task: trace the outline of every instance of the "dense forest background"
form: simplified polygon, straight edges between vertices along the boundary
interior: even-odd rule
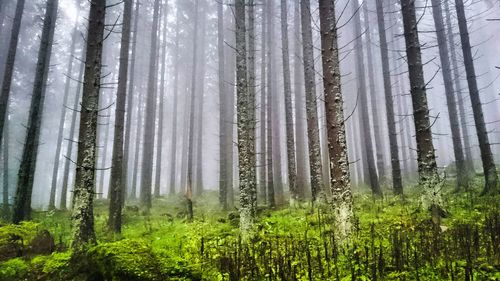
[[[32,0],[0,0],[0,143],[2,190],[2,225],[0,229],[0,280],[475,280],[498,280],[500,276],[500,190],[497,167],[500,162],[500,37],[500,2],[493,0],[292,0]]]

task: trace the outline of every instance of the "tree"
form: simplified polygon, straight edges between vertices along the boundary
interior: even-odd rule
[[[194,134],[194,122],[195,106],[195,102],[197,91],[197,83],[196,78],[197,78],[198,54],[198,24],[199,26],[198,16],[199,0],[195,0],[194,19],[193,52],[191,86],[191,93],[189,101],[189,108],[188,135],[188,139],[187,170],[187,187],[185,195],[187,204],[188,215],[188,219],[192,221],[193,215],[192,197],[193,195],[193,166]]]
[[[217,22],[218,30],[217,37],[218,43],[217,47],[218,53],[218,79],[219,101],[219,176],[219,203],[224,210],[228,210],[228,200],[227,198],[228,194],[227,171],[226,148],[228,145],[226,142],[227,127],[226,123],[229,121],[226,119],[227,113],[227,107],[226,103],[227,99],[226,95],[228,94],[225,83],[225,64],[224,41],[224,25],[223,4],[221,0],[217,4]]]
[[[244,234],[248,234],[254,222],[256,211],[256,185],[255,146],[255,110],[254,112],[255,96],[248,90],[247,71],[246,27],[245,0],[235,0],[236,49],[237,87],[237,117],[239,162],[240,198],[240,228]]]
[[[295,145],[293,123],[292,96],[291,84],[288,39],[288,27],[287,4],[287,0],[281,0],[281,18],[282,48],[283,70],[285,101],[286,131],[287,155],[288,177],[288,181],[290,193],[290,203],[293,204],[299,199],[296,183]]]
[[[316,94],[314,60],[314,49],[312,37],[310,2],[309,0],[300,0],[301,16],[301,24],[303,45],[303,61],[305,86],[306,104],[307,128],[308,137],[311,185],[313,202],[316,200],[322,191],[322,171],[320,149],[319,130],[317,108],[317,98]]]
[[[85,69],[82,100],[81,105],[78,150],[76,165],[75,186],[73,193],[73,202],[74,202],[72,215],[73,231],[73,239],[71,247],[75,254],[82,253],[91,245],[96,243],[93,212],[93,202],[95,190],[95,183],[94,179],[96,167],[96,153],[97,125],[99,110],[99,96],[101,81],[102,51],[103,45],[106,8],[106,0],[95,0],[90,3],[90,8],[88,20],[89,24],[88,26]]]
[[[370,101],[372,109],[372,120],[374,137],[374,141],[376,153],[376,164],[378,172],[378,181],[384,181],[385,173],[384,152],[383,131],[381,127],[381,121],[379,115],[379,111],[383,109],[379,106],[376,88],[374,68],[374,64],[372,48],[372,42],[370,26],[368,3],[364,1],[363,6],[364,22],[366,42],[366,46],[368,69],[369,88],[370,96]]]
[[[265,36],[266,30],[265,4],[262,5],[261,26],[261,57],[260,88],[259,121],[259,137],[260,135],[259,144],[258,167],[258,182],[259,186],[258,199],[264,204],[268,202],[267,190],[268,190],[266,175],[267,168],[266,163],[267,163],[266,152],[266,40]]]
[[[67,75],[65,80],[65,84],[62,104],[61,115],[59,122],[57,140],[55,153],[54,164],[49,201],[49,205],[48,206],[49,210],[55,209],[55,201],[58,178],[60,160],[63,138],[64,128],[64,124],[66,120],[66,106],[68,102],[70,90],[71,82],[71,76],[73,72],[74,59],[77,39],[79,34],[78,29],[77,21],[79,17],[80,10],[79,5],[81,4],[77,1],[78,7],[77,14],[73,28],[70,49],[69,54],[70,52],[68,63],[66,68],[67,70]]]
[[[330,189],[332,197],[332,202],[338,226],[338,233],[345,238],[349,234],[352,215],[352,197],[349,172],[349,165],[347,149],[345,126],[345,121],[343,111],[343,100],[341,87],[337,38],[337,31],[334,2],[329,0],[319,0],[321,42],[323,73],[323,80],[325,101],[330,167],[331,176],[330,185]]]
[[[7,115],[7,107],[9,99],[13,73],[14,71],[14,66],[19,38],[20,29],[24,8],[25,0],[17,0],[17,3],[14,17],[12,27],[7,56],[5,63],[4,74],[2,81],[2,85],[0,97],[0,142],[3,137],[3,128],[5,123],[5,119]]]
[[[462,145],[462,140],[460,132],[459,121],[453,83],[452,73],[448,51],[449,51],[442,13],[441,0],[432,0],[433,17],[436,31],[442,71],[441,71],[443,78],[446,97],[452,137],[453,146],[457,172],[457,190],[468,185],[468,179]]]
[[[401,0],[402,11],[408,68],[410,81],[412,103],[413,105],[413,116],[416,134],[417,152],[419,179],[420,186],[423,188],[425,196],[425,202],[431,209],[433,221],[438,224],[440,220],[440,180],[438,174],[434,147],[433,142],[429,112],[426,94],[426,84],[424,80],[422,60],[421,57],[421,48],[418,35],[417,20],[415,10],[415,3],[411,0]]]
[[[153,155],[154,150],[155,120],[155,113],[156,93],[155,89],[156,85],[157,44],[158,39],[159,7],[159,0],[155,0],[154,5],[153,20],[151,36],[148,79],[147,86],[147,92],[145,112],[144,139],[143,147],[142,164],[141,178],[140,201],[141,205],[145,212],[149,212],[151,205],[151,195]]]
[[[266,146],[267,166],[266,164],[267,172],[267,198],[269,207],[276,207],[276,191],[274,177],[277,173],[274,169],[274,163],[275,161],[273,152],[274,148],[273,141],[273,125],[272,121],[274,116],[273,111],[273,80],[272,82],[274,68],[273,59],[273,46],[272,42],[274,34],[272,7],[272,1],[268,1],[265,7],[266,13],[266,32],[267,48],[266,50],[267,54],[266,85],[266,123],[267,141]]]
[[[18,180],[15,199],[13,209],[13,223],[17,223],[31,218],[31,200],[36,163],[39,143],[40,129],[43,113],[43,108],[46,90],[46,85],[49,69],[56,20],[57,18],[58,0],[48,0],[47,3],[38,55],[28,120],[27,129],[18,175]]]
[[[140,5],[140,1],[136,0],[134,15],[133,32],[131,44],[132,44],[130,58],[131,56],[128,87],[127,94],[128,92],[127,98],[126,121],[124,142],[123,163],[124,167],[122,168],[123,184],[124,186],[123,195],[125,198],[128,191],[129,181],[129,163],[131,147],[132,123],[133,110],[134,106],[135,86],[136,64],[137,56],[137,46],[138,24]]]
[[[2,205],[2,217],[6,220],[10,220],[9,193],[9,160],[10,155],[9,150],[9,122],[6,122],[4,127],[5,133],[3,140],[3,145],[2,149],[3,155],[3,176]],[[7,121],[9,119],[7,115]]]
[[[363,151],[366,161],[363,165],[367,168],[369,180],[369,184],[372,190],[373,196],[382,197],[382,192],[380,186],[375,163],[373,148],[373,144],[371,134],[370,119],[368,107],[368,92],[366,89],[365,69],[363,45],[361,39],[362,32],[361,29],[361,18],[359,10],[359,4],[358,0],[351,1],[353,11],[356,15],[354,19],[355,38],[357,38],[357,42],[354,49],[356,61],[357,87],[358,85],[357,92],[359,97],[360,113],[360,127],[359,136],[363,143],[364,144]]]
[[[162,41],[163,39],[161,50],[162,48],[161,64],[162,64],[161,68],[160,89],[159,94],[160,94],[158,107],[158,126],[157,147],[156,164],[154,197],[160,197],[161,177],[161,171],[163,144],[163,135],[164,113],[165,86],[166,57],[166,49],[167,41],[166,37],[167,33],[167,26],[168,4],[167,0],[163,5],[163,32]]]
[[[392,86],[391,76],[389,62],[389,51],[387,42],[385,22],[384,19],[384,0],[376,0],[377,19],[379,34],[380,48],[382,64],[383,78],[386,110],[389,142],[391,159],[392,179],[392,183],[395,194],[399,195],[403,194],[403,188],[401,175],[401,171],[398,147],[396,127]]]
[[[112,152],[112,163],[109,187],[110,190],[108,227],[113,231],[118,233],[121,232],[121,221],[123,201],[123,194],[125,187],[124,178],[122,173],[125,166],[123,161],[124,145],[124,128],[125,114],[127,95],[127,88],[129,55],[131,24],[133,0],[125,0],[124,4],[122,30],[120,53],[120,60],[118,78],[118,83],[115,113],[114,138]]]
[[[179,65],[179,54],[180,20],[180,9],[177,9],[176,22],[175,34],[174,51],[174,69],[173,92],[173,106],[172,110],[173,114],[172,119],[172,141],[170,151],[171,151],[170,170],[169,195],[174,195],[175,193],[176,174],[177,156],[176,150],[177,142],[177,115],[178,99],[178,95]]]
[[[495,163],[493,157],[484,118],[481,100],[479,95],[473,58],[469,35],[463,2],[463,0],[455,0],[456,9],[461,42],[469,93],[472,105],[475,126],[478,139],[485,180],[485,184],[481,194],[495,194],[498,190],[499,181]]]

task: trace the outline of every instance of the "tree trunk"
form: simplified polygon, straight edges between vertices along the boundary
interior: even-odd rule
[[[140,1],[136,0],[134,15],[133,32],[131,44],[132,44],[130,57],[131,57],[130,65],[128,90],[127,101],[126,117],[123,158],[122,179],[123,190],[122,195],[124,200],[129,189],[129,185],[130,181],[129,174],[130,156],[129,156],[131,149],[132,121],[132,113],[134,110],[135,83],[135,74],[136,76],[135,68],[137,56],[137,38],[138,22],[140,6]]]
[[[310,0],[300,0],[301,14],[301,22],[303,46],[303,55],[304,77],[305,84],[306,106],[307,125],[311,182],[312,198],[314,202],[323,191],[322,186],[322,170],[320,150],[319,130],[317,108],[317,101],[314,62],[314,48],[312,38],[312,33],[310,7]]]
[[[226,119],[227,113],[227,104],[226,104],[228,92],[226,89],[225,73],[224,30],[224,23],[223,4],[220,0],[217,4],[218,34],[218,41],[217,45],[218,53],[218,78],[219,100],[219,202],[224,211],[228,209],[228,203],[227,198],[228,194],[227,169],[228,171],[227,162],[226,148],[229,144],[226,142],[227,126],[226,122],[230,122]]]
[[[108,227],[114,232],[119,233],[121,232],[123,198],[123,194],[125,187],[124,178],[122,173],[125,166],[123,160],[124,138],[124,128],[125,114],[127,95],[127,86],[129,55],[131,24],[133,0],[124,0],[124,6],[122,32],[120,52],[120,61],[118,79],[118,83],[115,113],[115,121],[114,136],[112,156],[112,164],[109,187],[110,190]]]
[[[83,92],[81,106],[79,135],[77,165],[75,178],[74,201],[72,217],[73,229],[73,238],[71,247],[75,254],[84,253],[87,247],[96,243],[94,227],[93,204],[95,185],[94,177],[95,173],[97,128],[99,109],[99,93],[101,81],[102,50],[103,46],[106,5],[106,0],[97,0],[90,3],[89,22],[88,29],[86,55],[86,64],[84,77]]]
[[[193,166],[194,135],[194,125],[195,103],[197,92],[197,83],[196,78],[197,78],[198,54],[198,24],[199,26],[198,16],[199,0],[195,0],[193,39],[193,52],[191,84],[191,93],[189,101],[189,109],[188,134],[188,143],[187,166],[187,187],[185,195],[187,201],[188,211],[188,220],[192,220],[193,216],[192,207],[193,185]]]
[[[65,156],[65,162],[63,171],[62,190],[61,188],[60,204],[59,208],[62,210],[66,210],[67,206],[67,194],[69,179],[69,170],[71,162],[70,160],[73,154],[73,145],[77,139],[76,132],[76,125],[78,113],[80,111],[78,107],[80,103],[81,99],[81,92],[83,84],[82,82],[78,82],[75,96],[72,109],[72,115],[70,127],[69,138],[68,144]],[[80,65],[79,73],[77,81],[82,81],[85,68],[85,63],[81,62]]]
[[[391,76],[389,62],[389,55],[384,17],[385,13],[383,0],[376,0],[377,20],[378,24],[380,47],[384,85],[385,101],[387,118],[388,134],[390,149],[392,176],[392,183],[395,194],[399,195],[403,195],[403,188],[401,175],[401,171],[398,147],[396,127],[394,112],[394,104],[393,97]]]
[[[477,84],[471,44],[470,43],[469,35],[463,2],[463,0],[455,0],[457,15],[465,67],[470,97],[472,106],[476,132],[478,138],[485,180],[485,184],[483,189],[482,194],[495,194],[498,190],[499,180],[489,141],[483,113],[482,105]]]
[[[371,124],[368,107],[368,93],[366,89],[365,67],[363,46],[361,38],[362,33],[361,26],[361,18],[358,0],[351,1],[353,13],[355,14],[354,20],[355,38],[357,38],[357,42],[354,49],[356,60],[356,71],[358,88],[357,89],[359,99],[360,111],[360,116],[361,118],[359,135],[364,144],[363,149],[366,156],[366,161],[362,164],[367,168],[369,182],[373,195],[377,197],[382,197],[382,192],[380,186],[375,163],[370,122]]]
[[[266,108],[267,112],[266,113],[267,117],[266,121],[267,141],[266,147],[267,149],[267,189],[268,187],[267,193],[268,205],[272,208],[276,206],[276,189],[274,181],[274,177],[276,173],[274,163],[274,159],[275,153],[273,153],[274,148],[273,141],[273,133],[274,129],[272,120],[274,116],[273,111],[273,103],[272,72],[274,71],[273,66],[273,47],[272,43],[273,37],[273,26],[272,1],[268,1],[265,7],[266,11],[266,20],[267,50],[266,48],[267,56],[267,78],[266,88],[267,95]]]
[[[235,0],[236,40],[237,93],[237,117],[239,164],[240,208],[240,229],[245,236],[251,229],[255,219],[256,211],[256,182],[255,149],[255,112],[254,108],[255,102],[255,96],[248,90],[247,71],[246,29],[245,0]]]
[[[97,150],[97,161],[100,157],[100,164],[97,164],[97,168],[99,169],[99,180],[96,193],[96,198],[100,199],[105,198],[104,193],[104,181],[106,173],[106,165],[108,161],[108,146],[110,130],[111,125],[109,116],[100,116],[98,121],[98,125],[105,127],[98,133],[98,143],[101,143],[100,147],[101,151]],[[110,94],[101,90],[101,93],[103,102],[100,108],[106,108],[112,103]],[[115,75],[113,75],[111,81],[115,81]],[[109,198],[109,192],[107,198]]]
[[[294,1],[294,34],[296,39],[294,42],[294,79],[295,117],[295,129],[296,151],[296,165],[297,163],[296,172],[297,172],[296,185],[297,199],[300,201],[304,201],[308,192],[308,169],[309,171],[307,148],[307,141],[305,107],[305,99],[304,94],[302,58],[300,18],[300,1]]]
[[[170,151],[171,151],[170,170],[169,190],[168,191],[171,196],[175,194],[176,175],[177,155],[177,117],[178,95],[179,65],[179,42],[180,22],[180,11],[181,10],[177,9],[175,34],[174,51],[173,61],[174,59],[174,73],[173,90],[172,127],[172,134],[171,139],[172,139]]]
[[[438,174],[435,154],[432,136],[430,119],[426,93],[426,84],[424,80],[423,67],[421,57],[421,49],[418,35],[417,20],[415,10],[415,4],[413,0],[401,0],[404,29],[404,34],[406,45],[407,62],[408,64],[413,110],[413,116],[416,134],[417,153],[419,177],[420,184],[424,191],[426,197],[425,202],[431,207],[433,221],[438,224],[440,220],[439,214],[440,203],[440,180]]]
[[[449,51],[446,36],[442,13],[443,13],[440,0],[432,0],[433,15],[436,32],[442,70],[441,71],[443,78],[446,97],[452,137],[453,146],[457,172],[457,179],[456,186],[457,190],[468,187],[468,179],[462,145],[459,123],[459,119],[453,86],[452,73],[448,51]]]
[[[151,193],[153,165],[154,144],[155,126],[156,84],[157,45],[158,38],[159,6],[159,0],[154,0],[154,11],[150,47],[149,68],[145,114],[144,137],[142,161],[141,176],[140,203],[145,212],[149,212],[151,205]]]
[[[67,67],[66,66],[67,71],[66,75],[64,92],[62,105],[61,115],[58,128],[58,132],[55,155],[54,161],[54,165],[51,183],[51,187],[49,201],[48,209],[50,210],[55,209],[55,201],[58,178],[61,153],[63,138],[64,129],[64,125],[66,120],[66,108],[68,101],[70,88],[72,80],[71,81],[71,76],[73,73],[73,63],[75,54],[76,44],[77,39],[79,35],[77,25],[78,23],[75,21],[72,32],[72,36],[70,48],[70,54]],[[78,9],[76,19],[80,18],[79,17],[80,9]],[[78,8],[79,6],[79,2],[77,2]]]
[[[226,64],[227,69],[226,71],[229,85],[226,104],[228,109],[226,119],[226,131],[227,133],[226,138],[227,148],[226,146],[227,174],[227,179],[226,181],[228,185],[227,189],[228,193],[228,205],[231,210],[234,206],[234,178],[235,170],[234,159],[236,154],[235,149],[234,130],[235,132],[235,107],[236,63],[236,52],[231,46],[235,46],[235,35],[228,37],[228,40],[226,54],[230,54]],[[225,18],[229,19],[231,28],[230,29],[229,35],[234,34],[235,26],[233,20],[234,16],[226,16]]]
[[[161,179],[161,171],[163,147],[163,137],[164,115],[165,84],[166,58],[166,47],[167,25],[168,5],[167,0],[163,5],[163,35],[161,63],[161,72],[159,97],[158,122],[157,150],[156,161],[155,182],[154,197],[160,197]]]
[[[260,101],[259,108],[259,133],[260,137],[259,141],[258,170],[259,171],[258,176],[259,190],[258,195],[259,201],[263,204],[267,203],[268,201],[267,191],[268,189],[266,177],[266,167],[267,163],[266,152],[266,40],[265,36],[266,30],[266,15],[265,17],[266,8],[265,4],[262,5],[261,26],[261,62],[260,85]]]
[[[366,43],[368,70],[370,101],[372,109],[372,114],[374,138],[376,154],[376,164],[378,172],[378,180],[384,182],[385,175],[384,150],[385,145],[383,139],[383,130],[381,127],[381,121],[379,111],[383,109],[378,106],[378,99],[375,81],[375,74],[373,66],[374,62],[372,48],[372,42],[370,26],[368,3],[364,2],[363,4],[364,8],[363,10],[364,16]]]
[[[205,42],[206,34],[206,15],[202,13],[201,18],[201,36],[200,43],[201,47],[199,57],[200,59],[201,57],[200,68],[197,75],[198,77],[196,82],[200,84],[199,89],[199,98],[197,108],[197,113],[198,113],[196,118],[197,122],[196,126],[197,130],[196,157],[196,179],[195,181],[196,187],[195,191],[198,196],[202,194],[204,189],[203,184],[203,131],[204,117],[203,113],[204,107],[204,96],[205,76],[206,74],[205,69],[206,61],[205,63],[206,56],[205,52],[206,40]]]
[[[341,75],[339,67],[339,63],[337,37],[337,27],[336,23],[334,2],[329,0],[319,0],[319,6],[323,72],[323,79],[326,115],[331,178],[330,183],[330,188],[333,201],[332,202],[338,226],[337,231],[341,238],[347,237],[350,233],[352,213],[352,197],[350,180],[345,127],[345,120],[343,110],[343,98],[341,90]]]
[[[25,0],[17,0],[17,3],[14,17],[12,25],[11,35],[9,45],[3,76],[2,82],[2,86],[0,98],[0,142],[3,137],[3,129],[7,112],[11,86],[17,49],[19,39],[19,35],[21,24],[24,8]]]
[[[289,56],[288,39],[288,25],[287,4],[287,0],[281,0],[281,22],[282,44],[283,74],[284,83],[285,103],[286,128],[287,150],[288,183],[290,192],[290,204],[293,205],[300,199],[297,191],[296,180],[295,148],[294,130],[293,129],[294,124],[293,120],[292,97]]]
[[[132,184],[131,191],[129,197],[131,199],[136,199],[137,193],[137,187],[139,184],[139,161],[141,154],[140,155],[141,140],[144,141],[142,138],[143,133],[142,129],[144,126],[144,114],[145,114],[143,106],[143,95],[140,90],[137,101],[137,113],[136,136],[136,142],[134,152],[134,162],[133,167]]]
[[[48,0],[47,2],[37,62],[32,96],[27,126],[27,130],[18,175],[18,181],[13,210],[13,222],[17,224],[22,221],[31,219],[31,201],[34,177],[38,152],[39,140],[45,95],[47,78],[49,70],[54,33],[57,16],[58,0]]]

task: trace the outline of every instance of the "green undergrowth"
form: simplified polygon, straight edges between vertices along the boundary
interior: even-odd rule
[[[253,236],[244,242],[239,235],[237,208],[225,213],[218,208],[216,192],[208,192],[194,202],[195,220],[187,223],[184,203],[181,197],[155,199],[150,215],[143,215],[134,201],[128,202],[124,211],[122,235],[115,235],[106,230],[107,201],[96,200],[95,214],[98,245],[90,249],[84,259],[75,261],[67,248],[71,239],[70,213],[62,211],[36,212],[32,222],[14,226],[8,224],[0,227],[0,248],[12,233],[29,239],[40,229],[47,229],[61,247],[50,255],[11,258],[0,263],[0,280],[134,280],[314,280],[500,280],[500,197],[478,197],[482,180],[478,179],[469,192],[453,193],[451,187],[444,187],[444,219],[438,227],[429,221],[429,212],[421,206],[417,188],[408,187],[404,198],[387,195],[382,199],[374,200],[368,192],[355,193],[355,216],[351,240],[342,242],[336,240],[333,219],[328,210],[313,208],[307,203],[295,208],[284,207],[273,210],[260,208]]]

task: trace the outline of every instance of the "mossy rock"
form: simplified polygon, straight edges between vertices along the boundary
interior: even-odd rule
[[[150,246],[143,242],[125,239],[120,241],[109,243],[104,243],[90,249],[88,253],[89,265],[91,269],[95,271],[92,275],[98,280],[113,281],[125,280],[130,281],[188,280],[201,280],[200,275],[192,272],[186,265],[181,262],[172,260],[171,258],[160,257],[155,254]]]
[[[40,229],[38,224],[31,222],[23,222],[20,224],[10,224],[0,227],[0,261],[4,261],[12,258],[25,256],[44,255],[50,254],[54,251],[55,245],[54,240],[51,234],[46,230]]]

